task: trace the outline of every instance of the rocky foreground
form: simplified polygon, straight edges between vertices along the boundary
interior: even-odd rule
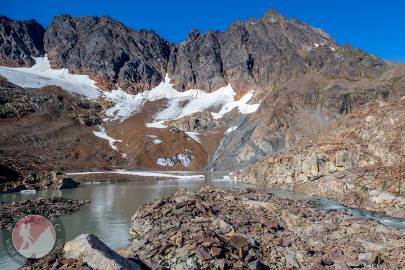
[[[17,221],[27,215],[41,215],[46,217],[52,220],[52,219],[62,215],[72,213],[80,209],[80,207],[85,205],[90,202],[87,200],[74,200],[61,197],[54,197],[56,198],[46,199],[41,198],[33,200],[28,200],[20,202],[0,202],[0,229],[7,229],[14,225]]]
[[[138,209],[133,218],[130,233],[134,238],[128,247],[115,252],[107,247],[93,235],[81,235],[65,245],[63,256],[58,259],[64,261],[63,268],[80,268],[76,266],[96,269],[350,269],[354,268],[371,269],[401,269],[405,263],[405,231],[387,227],[370,220],[355,218],[345,213],[334,211],[322,212],[312,203],[277,198],[271,194],[251,190],[245,191],[226,191],[207,187],[198,192],[183,190],[172,195],[152,202]],[[27,269],[41,269],[43,263]]]

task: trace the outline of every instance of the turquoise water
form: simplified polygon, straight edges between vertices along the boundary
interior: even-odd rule
[[[83,207],[78,211],[70,215],[65,215],[60,218],[65,228],[66,238],[67,242],[82,233],[92,233],[96,235],[109,246],[114,249],[127,246],[129,236],[128,234],[131,218],[138,208],[151,200],[172,194],[179,189],[186,189],[197,190],[206,185],[210,185],[222,188],[239,188],[239,183],[231,181],[229,177],[224,178],[224,174],[212,174],[204,179],[168,180],[164,180],[157,182],[145,182],[127,181],[118,183],[104,184],[92,184],[82,185],[75,189],[37,192],[35,194],[23,193],[10,193],[0,194],[0,201],[19,201],[41,197],[61,196],[72,199],[82,199],[91,200],[90,204]],[[14,269],[19,266],[7,256],[2,245],[0,245],[0,269]]]
[[[91,200],[90,204],[83,207],[78,211],[70,215],[65,215],[60,218],[65,228],[67,242],[82,233],[92,233],[96,235],[104,242],[113,249],[127,246],[129,237],[128,233],[132,216],[138,208],[154,199],[172,194],[180,189],[198,190],[202,187],[208,185],[228,189],[236,189],[251,186],[234,181],[229,173],[206,173],[204,178],[197,179],[167,180],[148,182],[127,181],[107,184],[86,184],[74,189],[37,192],[33,194],[25,193],[12,193],[0,194],[0,201],[19,201],[41,197],[61,196],[72,199],[80,199]],[[401,229],[405,229],[405,221],[396,219],[380,214],[362,210],[344,207],[338,203],[328,199],[308,196],[302,193],[297,193],[284,190],[267,188],[257,188],[263,191],[272,193],[279,197],[297,200],[306,200],[315,201],[320,209],[327,211],[332,209],[345,212],[357,217],[373,219],[387,226]],[[8,257],[0,244],[0,269],[14,269],[19,266]]]

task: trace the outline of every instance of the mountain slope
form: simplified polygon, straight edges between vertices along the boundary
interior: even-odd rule
[[[172,44],[151,31],[131,29],[109,17],[75,17],[67,15],[56,16],[44,34],[43,47],[35,51],[27,51],[27,57],[43,55],[32,69],[13,69],[1,67],[0,72],[11,81],[25,87],[40,88],[47,84],[55,84],[71,92],[81,94],[94,99],[101,97],[111,103],[102,113],[106,117],[99,127],[91,129],[90,135],[118,149],[118,154],[124,155],[127,159],[117,163],[111,161],[111,167],[132,168],[195,170],[199,169],[220,170],[236,170],[250,166],[259,161],[313,139],[341,117],[374,100],[391,100],[403,96],[405,69],[400,65],[389,63],[367,53],[346,45],[341,47],[325,32],[293,19],[287,19],[271,9],[261,19],[251,19],[245,22],[237,21],[224,31],[210,31],[203,34],[194,29],[185,41],[179,44]],[[191,150],[194,160],[191,164],[181,163],[181,159],[188,156]],[[36,67],[50,59],[50,66],[39,72]],[[23,23],[6,21],[2,25],[18,25]],[[2,56],[13,60],[14,55],[6,52]],[[24,66],[24,55],[20,56],[18,64]],[[10,35],[14,43],[18,43],[18,36]],[[25,39],[29,40],[31,33],[24,33]],[[158,140],[164,143],[150,143]],[[3,26],[3,36],[7,32]]]
[[[247,182],[269,186],[286,188],[311,194],[335,198],[351,206],[389,212],[390,214],[403,215],[402,209],[405,205],[405,199],[394,195],[404,194],[405,180],[404,170],[405,166],[405,91],[402,87],[402,98],[388,101],[373,101],[359,107],[338,120],[310,141],[304,142],[299,146],[261,161],[241,173],[240,178]]]
[[[313,72],[295,77],[277,86],[269,87],[258,91],[257,95],[263,95],[259,109],[255,114],[241,116],[240,120],[235,123],[236,128],[231,135],[224,138],[216,156],[211,159],[210,166],[218,170],[239,169],[249,166],[262,159],[295,146],[297,144],[306,142],[326,128],[336,120],[362,105],[377,99],[385,100],[398,98],[404,95],[405,88],[404,83],[405,75],[404,68],[397,66],[389,66],[387,71],[380,76],[374,78],[370,77],[349,81],[343,78],[331,78],[319,72]]]

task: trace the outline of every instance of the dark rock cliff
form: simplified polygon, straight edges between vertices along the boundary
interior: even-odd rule
[[[234,23],[224,32],[208,32],[203,35],[195,30],[191,32],[187,39],[173,49],[168,71],[178,88],[182,89],[195,88],[200,88],[208,90],[214,90],[229,83],[237,90],[243,90],[252,86],[261,86],[270,84],[280,80],[288,78],[298,73],[304,73],[308,66],[305,58],[307,53],[320,44],[331,46],[335,46],[335,42],[325,33],[295,20],[287,20],[275,11],[270,10],[259,20],[249,20],[245,22],[238,21]]]
[[[0,65],[15,67],[18,66],[30,66],[35,63],[33,57],[43,56],[44,52],[43,39],[45,29],[34,20],[18,21],[14,21],[4,16],[0,16]]]
[[[62,15],[54,18],[45,35],[45,49],[52,65],[59,68],[64,67],[75,73],[89,74],[99,82],[102,88],[111,88],[113,84],[117,84],[129,92],[134,93],[158,85],[162,80],[165,74],[170,52],[170,44],[153,32],[144,30],[135,31],[109,17],[74,17],[67,15]]]

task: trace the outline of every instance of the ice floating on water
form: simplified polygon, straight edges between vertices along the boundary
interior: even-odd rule
[[[34,194],[38,191],[34,190],[21,190],[20,193],[25,194]]]
[[[56,85],[68,91],[82,95],[89,98],[96,98],[102,94],[95,84],[95,81],[91,80],[88,75],[78,75],[72,74],[66,69],[52,69],[46,54],[45,57],[34,58],[35,62],[33,66],[28,68],[22,67],[16,68],[12,68],[0,66],[0,75],[4,77],[10,82],[22,87],[35,88],[39,88],[50,85]]]

